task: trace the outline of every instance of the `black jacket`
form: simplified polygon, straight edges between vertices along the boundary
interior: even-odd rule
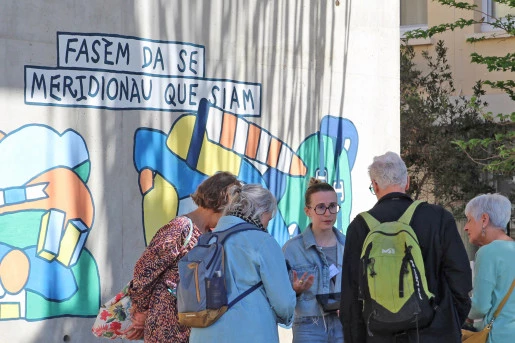
[[[461,327],[467,316],[470,309],[470,302],[469,293],[472,288],[472,281],[470,265],[464,246],[452,215],[440,206],[424,203],[418,206],[411,221],[411,225],[418,237],[424,261],[429,291],[434,294],[438,307],[431,325],[418,331],[419,343],[426,343],[433,342],[444,343],[461,342]],[[370,230],[361,216],[357,216],[348,226],[343,260],[342,273],[342,296],[340,316],[344,329],[344,335],[345,343],[378,342],[417,342],[417,331],[413,330],[402,335],[396,336],[369,336],[361,314],[362,304],[358,299],[358,280],[361,250],[366,236]],[[381,198],[369,212],[374,217],[381,222],[398,220],[413,201],[410,197],[402,193],[390,193]]]

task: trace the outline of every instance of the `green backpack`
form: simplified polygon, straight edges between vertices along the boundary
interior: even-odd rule
[[[428,290],[423,258],[417,237],[410,224],[414,211],[421,201],[414,201],[405,212],[397,221],[380,223],[367,212],[360,213],[370,229],[362,248],[361,258],[359,287],[360,299],[364,301],[363,310],[363,315],[369,335],[373,336],[373,333],[384,334],[391,334],[424,327],[430,324],[434,315],[433,296]]]

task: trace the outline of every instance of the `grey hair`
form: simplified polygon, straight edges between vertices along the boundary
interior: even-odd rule
[[[398,185],[405,189],[407,182],[407,168],[404,162],[399,155],[390,151],[382,155],[374,157],[373,162],[368,169],[370,179],[376,181],[380,189],[383,189],[391,185]]]
[[[244,216],[260,222],[262,213],[271,213],[273,218],[275,215],[277,208],[277,201],[270,191],[259,184],[247,184],[242,186],[232,186],[229,188],[230,200],[224,211],[224,215],[233,212],[239,212]]]
[[[501,194],[496,193],[494,194],[484,194],[475,197],[468,202],[465,208],[465,215],[473,217],[477,222],[483,213],[488,214],[491,224],[506,233],[506,230],[511,214],[512,207],[509,199]]]

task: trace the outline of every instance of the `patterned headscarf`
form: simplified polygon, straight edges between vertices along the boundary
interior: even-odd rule
[[[256,225],[258,228],[265,232],[267,232],[267,231],[264,227],[259,218],[256,218],[254,219],[248,216],[244,216],[240,209],[236,209],[225,214],[227,215],[234,216],[239,218],[242,219],[248,223]]]

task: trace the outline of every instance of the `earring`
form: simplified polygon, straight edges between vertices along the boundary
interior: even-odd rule
[[[484,227],[483,226],[482,233],[481,231],[483,238],[486,234],[486,232]]]

